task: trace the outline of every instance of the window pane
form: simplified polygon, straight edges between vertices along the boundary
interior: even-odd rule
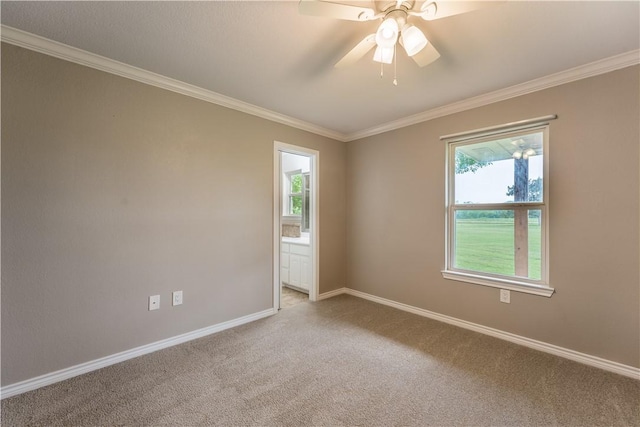
[[[528,225],[525,233],[517,233],[515,229],[514,210],[457,210],[455,215],[454,234],[454,268],[484,273],[489,273],[515,277],[516,263],[521,263],[520,271],[528,272],[527,277],[534,280],[542,280],[542,241],[541,210],[527,210],[527,216],[528,222],[522,222]],[[527,255],[520,260],[516,258],[516,248],[519,246],[527,248]],[[516,240],[516,234],[527,240],[520,244]]]
[[[290,196],[290,214],[293,215],[301,215],[302,211],[302,201],[303,197],[299,195],[297,196]]]
[[[304,199],[304,210],[303,208],[304,215],[302,219],[302,230],[305,231],[309,231],[310,225],[310,194],[309,190],[305,190]]]
[[[542,266],[541,262],[542,256],[542,250],[541,242],[542,244],[541,210],[529,210],[528,219],[529,219],[528,224],[528,264],[529,278],[536,280],[542,280]]]
[[[454,231],[455,235],[454,248],[454,268],[503,275],[515,275],[514,226],[514,214],[512,210],[457,210],[455,216]]]
[[[543,179],[543,132],[538,131],[530,133],[477,143],[455,146],[455,204],[492,203],[498,203],[532,201],[543,201],[542,187]]]
[[[298,174],[296,175],[292,175],[291,178],[291,193],[301,193],[302,191],[303,185],[302,181],[303,181],[302,175]]]

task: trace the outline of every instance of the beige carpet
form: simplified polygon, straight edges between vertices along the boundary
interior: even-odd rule
[[[132,425],[308,426],[312,425],[407,426],[501,425],[505,426],[546,425],[603,426],[640,424],[640,382],[353,297],[344,295],[316,303],[302,303],[281,311],[275,316],[135,359],[2,401],[2,426],[47,425],[101,426]]]

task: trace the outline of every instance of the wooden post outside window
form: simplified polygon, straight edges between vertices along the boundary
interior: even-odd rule
[[[514,233],[515,267],[515,276],[528,277],[528,208],[516,208],[514,211]],[[524,158],[514,159],[514,201],[515,203],[528,201],[529,165],[529,160]]]

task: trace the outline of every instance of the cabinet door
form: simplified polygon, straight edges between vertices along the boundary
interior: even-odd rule
[[[300,286],[301,282],[301,256],[291,254],[289,262],[289,281],[288,283],[294,286]]]
[[[301,257],[301,280],[300,287],[308,291],[310,290],[311,274],[311,265],[310,258],[306,256]]]
[[[280,279],[282,283],[289,283],[289,269],[287,268],[281,267],[280,275]]]

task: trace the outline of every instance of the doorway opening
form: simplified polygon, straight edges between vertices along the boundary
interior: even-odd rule
[[[318,293],[318,211],[318,172],[319,152],[313,150],[275,141],[274,146],[274,226],[273,304],[274,311],[308,300],[316,301]]]

